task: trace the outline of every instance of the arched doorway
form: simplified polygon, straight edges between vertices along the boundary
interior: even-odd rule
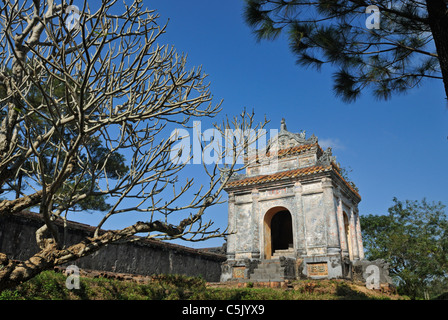
[[[351,233],[350,226],[348,217],[345,211],[343,212],[344,228],[345,238],[347,246],[348,256],[349,254],[349,259],[352,260],[352,252]]]
[[[275,251],[278,250],[288,249],[293,247],[293,238],[292,217],[290,213],[286,208],[282,207],[274,207],[269,210],[265,215],[264,220],[264,253],[265,259],[270,259]]]

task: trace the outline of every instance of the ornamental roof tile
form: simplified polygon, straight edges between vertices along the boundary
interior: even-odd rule
[[[235,180],[228,182],[226,186],[227,188],[234,187],[247,186],[271,181],[275,181],[303,176],[321,172],[330,171],[332,166],[322,167],[324,166],[312,166],[308,167],[279,172],[273,174],[244,178],[240,180]]]
[[[267,175],[262,175],[253,177],[249,177],[238,180],[233,180],[229,181],[226,185],[226,189],[231,188],[249,186],[257,184],[275,181],[279,181],[285,179],[290,179],[298,177],[302,177],[314,174],[326,172],[334,172],[342,181],[355,195],[361,199],[361,197],[355,188],[343,178],[338,169],[334,163],[333,163],[328,166],[322,166],[318,165],[285,171],[275,173]]]
[[[287,148],[281,149],[277,151],[277,155],[279,158],[289,156],[296,155],[301,153],[305,151],[311,150],[313,147],[317,147],[319,151],[320,154],[324,152],[318,143],[313,143],[311,144],[306,144]],[[267,152],[266,156],[270,156],[270,152]]]
[[[282,157],[294,155],[307,151],[313,148],[313,147],[317,147],[322,154],[323,150],[322,149],[317,142],[312,144],[306,144],[298,146],[288,148],[279,150],[278,153],[278,157]]]

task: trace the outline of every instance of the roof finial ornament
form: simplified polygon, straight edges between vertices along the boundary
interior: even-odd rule
[[[280,131],[287,131],[285,120],[283,117],[281,121]]]

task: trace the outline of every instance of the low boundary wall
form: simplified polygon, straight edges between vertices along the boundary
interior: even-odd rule
[[[204,251],[170,243],[155,240],[143,239],[139,241],[111,244],[86,257],[77,260],[71,263],[82,269],[86,269],[111,272],[135,274],[146,276],[157,274],[181,274],[189,276],[201,276],[208,282],[219,282],[221,273],[221,265],[226,259],[225,255]],[[35,231],[44,224],[38,214],[27,212],[22,212],[14,215],[0,217],[0,251],[12,259],[25,260],[39,251],[35,238]],[[93,233],[94,228],[85,224],[70,222],[65,237],[67,246],[76,243]],[[63,234],[62,225],[58,224],[59,228],[62,240]]]

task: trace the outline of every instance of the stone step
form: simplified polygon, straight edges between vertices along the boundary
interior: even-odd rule
[[[282,271],[285,269],[277,265],[269,265],[267,266],[263,266],[256,269],[254,270],[258,270],[273,271]]]
[[[274,281],[284,281],[285,279],[286,278],[280,275],[260,275],[258,276],[250,277],[250,280],[253,281],[261,282]]]
[[[259,282],[278,281],[283,281],[285,278],[285,268],[280,265],[280,260],[274,260],[263,260],[249,277],[250,280]]]
[[[294,248],[289,248],[287,249],[277,249],[273,252],[294,252]]]
[[[272,253],[272,257],[277,258],[275,257],[286,256],[294,256],[295,254],[293,247],[288,249],[279,249],[275,250],[273,254]]]
[[[269,260],[262,260],[262,264],[279,264],[279,260],[267,259]]]
[[[284,268],[280,269],[256,269],[252,274],[256,275],[263,274],[284,274]]]
[[[285,279],[281,277],[275,278],[269,278],[265,277],[267,278],[261,278],[251,279],[253,278],[249,279],[252,281],[259,282],[281,282],[285,281]]]
[[[279,260],[276,261],[274,261],[269,263],[263,264],[261,264],[257,267],[262,268],[281,268],[281,265]]]
[[[280,264],[280,262],[276,262],[278,263],[274,263],[260,264],[256,270],[258,269],[261,270],[283,270],[283,268]]]

